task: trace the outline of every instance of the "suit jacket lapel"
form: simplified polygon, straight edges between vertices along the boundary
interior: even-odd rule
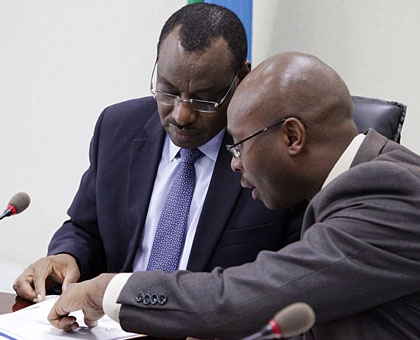
[[[228,133],[225,133],[215,166],[199,221],[188,264],[187,269],[193,271],[203,271],[227,223],[241,190],[240,181],[240,175],[234,173],[230,167],[231,155],[225,149],[225,144],[232,144],[232,140]]]
[[[359,149],[351,165],[351,167],[355,166],[362,163],[370,161],[378,156],[381,152],[388,140],[387,138],[378,133],[374,129],[369,129],[366,136]]]
[[[140,138],[133,140],[131,147],[130,162],[128,176],[128,186],[127,190],[128,194],[127,215],[127,223],[129,230],[133,230],[134,233],[129,245],[128,254],[123,267],[123,271],[131,271],[134,258],[139,245],[145,221],[157,171],[161,156],[165,133],[161,125],[157,111],[155,111],[149,120],[144,126],[144,133]]]

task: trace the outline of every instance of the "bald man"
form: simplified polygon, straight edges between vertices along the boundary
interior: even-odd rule
[[[164,337],[184,337],[190,335],[199,337],[238,338],[258,330],[278,310],[295,301],[309,302],[316,314],[317,321],[312,330],[305,335],[305,339],[417,339],[420,333],[420,156],[369,129],[366,135],[358,133],[351,115],[351,99],[346,85],[335,71],[313,56],[296,53],[284,53],[270,58],[249,74],[239,86],[228,108],[228,129],[235,142],[227,147],[233,155],[232,170],[242,174],[241,186],[252,188],[252,195],[271,209],[286,207],[305,199],[310,200],[304,219],[301,240],[276,252],[262,251],[255,262],[226,269],[216,268],[210,273],[195,273],[180,271],[170,274],[151,272],[128,274],[104,274],[92,280],[70,287],[61,297],[48,317],[54,326],[68,330],[78,327],[74,319],[67,314],[82,307],[90,325],[105,312],[120,323],[124,329]],[[165,303],[155,302],[161,297],[165,297]]]

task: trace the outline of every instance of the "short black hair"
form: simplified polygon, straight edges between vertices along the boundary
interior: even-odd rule
[[[210,45],[212,38],[222,37],[226,41],[233,56],[233,64],[232,66],[235,71],[241,67],[246,60],[247,52],[247,39],[245,30],[242,23],[235,13],[224,7],[219,5],[204,3],[194,3],[183,7],[177,11],[168,19],[163,27],[160,35],[157,50],[158,56],[161,44],[164,40],[176,27],[180,26],[180,38],[181,46],[186,50],[190,52],[201,51]]]

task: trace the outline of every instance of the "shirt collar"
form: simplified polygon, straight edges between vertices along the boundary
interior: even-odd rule
[[[355,136],[344,152],[340,157],[330,172],[325,181],[322,187],[322,189],[341,174],[350,169],[351,164],[357,152],[365,137],[365,134],[359,134]]]
[[[203,153],[203,154],[212,160],[216,161],[218,154],[224,135],[226,128],[223,128],[219,133],[206,143],[197,148]],[[178,155],[181,148],[175,145],[170,139],[168,135],[166,137],[169,141],[169,159],[171,163],[176,157]]]

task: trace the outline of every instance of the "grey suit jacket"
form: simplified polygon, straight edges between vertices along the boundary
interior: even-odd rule
[[[308,302],[315,310],[317,321],[312,330],[305,335],[305,339],[419,339],[420,332],[420,156],[389,140],[370,129],[349,170],[335,179],[313,198],[306,212],[301,240],[278,251],[261,251],[255,262],[227,269],[216,268],[210,273],[195,273],[179,271],[167,276],[160,272],[135,273],[129,279],[118,299],[122,306],[119,316],[123,329],[166,337],[238,338],[259,330],[279,309],[297,301]],[[145,304],[135,296],[144,293],[154,293],[167,296],[165,304]]]

